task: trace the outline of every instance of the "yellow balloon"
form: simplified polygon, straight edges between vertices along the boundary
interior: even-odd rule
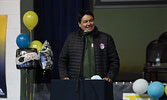
[[[165,93],[167,96],[167,84],[165,87]]]
[[[30,31],[33,30],[36,25],[37,25],[38,21],[38,15],[33,11],[28,11],[24,14],[23,19],[24,24]]]
[[[43,44],[39,41],[37,40],[33,40],[35,41],[32,41],[29,47],[30,48],[36,48],[38,53],[39,53],[39,52],[42,48]]]

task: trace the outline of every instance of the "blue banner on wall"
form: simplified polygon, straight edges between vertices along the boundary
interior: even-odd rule
[[[7,15],[0,15],[0,98],[7,98],[7,95],[6,82],[5,67],[5,56],[6,48],[5,50],[6,46],[6,35],[7,21]]]

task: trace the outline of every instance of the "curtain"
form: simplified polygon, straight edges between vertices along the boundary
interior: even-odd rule
[[[34,30],[34,40],[38,40],[42,42],[42,43],[46,40],[48,41],[51,46],[54,56],[54,65],[52,70],[47,72],[46,73],[46,77],[45,75],[46,80],[52,78],[59,78],[58,73],[58,58],[62,48],[65,40],[70,32],[75,31],[79,29],[77,21],[77,16],[79,11],[84,10],[88,10],[89,8],[89,0],[35,0],[34,3],[34,9],[37,14],[38,14],[39,20],[38,24]],[[42,71],[38,71],[41,69],[38,69],[37,73],[38,77],[42,77],[42,73]],[[38,78],[36,79],[40,81],[40,79]],[[41,76],[39,76],[40,74]]]

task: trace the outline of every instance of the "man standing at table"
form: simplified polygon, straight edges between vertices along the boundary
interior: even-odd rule
[[[109,82],[113,82],[115,79],[119,71],[119,58],[115,45],[114,41],[111,35],[105,33],[98,30],[99,29],[95,26],[94,17],[93,13],[89,11],[81,11],[78,15],[78,24],[80,28],[78,31],[70,33],[65,42],[60,55],[59,60],[59,71],[60,79],[67,79],[65,80],[72,79],[86,78],[90,78],[94,75],[98,75],[105,80]]]

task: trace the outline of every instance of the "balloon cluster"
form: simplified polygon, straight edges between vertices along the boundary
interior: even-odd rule
[[[25,34],[26,33],[22,33],[18,35],[16,39],[17,46],[21,49],[26,48],[28,48],[31,42],[30,39],[29,35]]]
[[[37,50],[35,49],[28,48],[24,49],[17,49],[16,52],[16,65],[17,69],[27,69],[25,70],[30,69],[35,69],[37,64],[38,64],[39,60],[39,55],[38,57]]]
[[[138,94],[143,94],[147,91],[148,83],[145,79],[139,79],[135,81],[132,86],[133,91]]]
[[[38,53],[39,53],[39,52],[42,48],[43,44],[39,41],[37,40],[33,40],[35,41],[32,41],[29,47],[30,48],[36,48]]]
[[[19,34],[16,39],[16,43],[19,48],[19,49],[16,50],[16,67],[19,69],[34,69],[36,66],[38,61],[38,65],[39,63],[39,62],[43,64],[40,64],[42,69],[46,70],[47,69],[51,69],[51,68],[53,64],[52,60],[53,54],[49,53],[52,52],[51,49],[51,48],[48,42],[45,42],[43,45],[39,40],[35,40],[31,41],[31,36],[32,32],[31,32],[35,27],[38,23],[38,15],[33,11],[28,11],[24,14],[23,19],[24,24],[30,32],[30,37],[28,34],[24,33]],[[48,64],[44,64],[43,59],[48,59],[46,60],[48,61],[44,62]],[[47,56],[41,56],[45,54],[46,55],[47,53]],[[46,49],[47,49],[47,51],[43,51]],[[50,60],[48,60],[49,58],[50,56]]]
[[[30,32],[30,35],[33,33],[31,32],[35,27],[38,23],[38,15],[33,11],[28,11],[24,14],[23,18],[23,22],[24,24]],[[18,35],[16,39],[17,46],[21,49],[28,48],[30,46],[31,40],[32,37],[25,33],[22,33]],[[33,42],[33,44],[31,46],[35,44]],[[37,48],[39,48],[38,46]]]
[[[23,22],[24,24],[30,31],[34,29],[34,28],[37,24],[38,22],[38,18],[37,14],[33,11],[28,11],[24,14],[23,18]]]
[[[45,41],[42,48],[39,52],[40,60],[41,67],[43,70],[50,69],[52,68],[53,62],[53,53],[51,49],[51,45],[50,47],[49,42]]]
[[[155,81],[151,83],[148,87],[147,91],[149,96],[155,99],[158,99],[163,96],[164,92],[164,86],[161,82],[157,81]]]
[[[138,79],[133,83],[132,87],[133,91],[138,94],[143,94],[147,92],[150,97],[154,99],[158,99],[164,95],[164,91],[167,96],[167,84],[164,88],[164,86],[161,82],[157,81],[155,81],[149,84],[148,83],[145,79]]]
[[[165,93],[167,96],[167,84],[165,87]]]

